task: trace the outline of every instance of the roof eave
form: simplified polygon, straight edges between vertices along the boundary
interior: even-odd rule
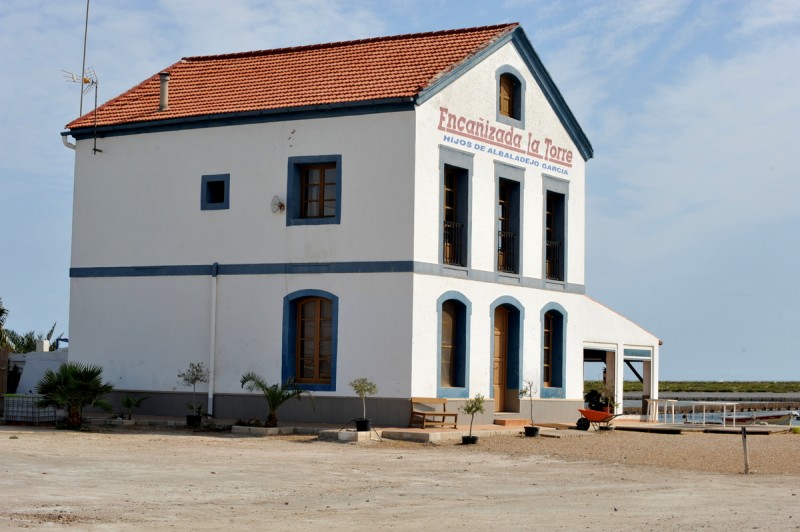
[[[304,106],[202,115],[115,124],[95,127],[91,126],[72,128],[62,132],[62,136],[72,136],[78,140],[95,137],[102,137],[167,130],[233,125],[242,123],[318,117],[340,114],[357,114],[411,110],[414,106],[414,97],[396,97],[383,99],[333,103]]]

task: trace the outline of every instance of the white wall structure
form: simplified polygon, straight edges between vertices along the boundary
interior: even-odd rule
[[[143,408],[175,415],[185,398],[175,376],[192,362],[204,361],[213,371],[207,389],[209,411],[226,418],[263,416],[263,405],[240,387],[240,376],[254,370],[271,383],[293,379],[316,397],[314,410],[307,402],[286,404],[281,419],[342,422],[361,414],[348,382],[364,375],[377,383],[380,393],[370,401],[370,416],[378,423],[407,424],[410,396],[447,397],[457,402],[480,393],[491,400],[485,419],[528,412],[517,396],[523,381],[533,380],[538,421],[575,421],[582,406],[584,353],[607,352],[620,398],[624,360],[645,361],[647,390],[657,398],[658,338],[585,296],[585,171],[592,149],[520,27],[515,24],[258,53],[185,60],[170,67],[169,112],[179,113],[183,103],[210,89],[195,85],[187,65],[200,68],[208,62],[279,61],[285,54],[303,54],[311,69],[339,68],[350,59],[327,64],[315,54],[341,50],[363,58],[371,48],[393,45],[388,57],[408,58],[420,41],[443,49],[449,41],[479,35],[481,40],[406,96],[390,93],[381,100],[354,94],[348,102],[334,104],[321,100],[264,110],[255,105],[235,114],[210,103],[183,116],[157,115],[157,75],[131,91],[150,91],[137,100],[124,95],[101,107],[96,130],[91,113],[67,126],[76,143],[70,315],[70,359],[103,365],[104,375],[118,390],[152,395]],[[329,186],[320,185],[311,174],[320,165],[330,166]],[[511,109],[499,103],[502,85],[512,81]],[[146,115],[137,115],[141,101],[153,101]],[[390,85],[385,78],[365,82]]]

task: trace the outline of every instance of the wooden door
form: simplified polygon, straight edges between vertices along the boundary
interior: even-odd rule
[[[509,314],[508,310],[503,307],[498,307],[495,312],[494,327],[494,347],[493,370],[493,391],[495,403],[495,412],[500,412],[505,410],[505,404],[508,345],[508,324]]]

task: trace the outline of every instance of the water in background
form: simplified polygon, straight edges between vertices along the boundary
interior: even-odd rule
[[[675,423],[703,423],[703,415],[702,406],[697,405],[695,408],[694,418],[692,412],[684,413],[675,412]],[[738,418],[746,418],[752,415],[779,415],[788,411],[782,410],[771,410],[742,412],[737,409],[736,417],[738,422]],[[712,424],[722,424],[723,412],[706,412],[705,417],[705,422]],[[641,407],[641,399],[623,401],[623,407]],[[662,406],[659,410],[658,421],[666,423],[672,422],[672,416],[668,413],[665,420]],[[675,403],[675,407],[686,407],[691,408],[696,401],[679,401]],[[794,416],[790,421],[789,426],[800,426],[800,421]],[[726,417],[732,417],[732,408],[728,407]],[[748,404],[759,403],[756,401],[747,401]],[[764,404],[769,404],[769,402],[764,402]]]

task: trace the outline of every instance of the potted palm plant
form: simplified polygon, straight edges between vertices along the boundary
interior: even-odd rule
[[[245,388],[249,391],[260,391],[264,396],[268,403],[268,413],[264,427],[277,427],[278,423],[278,410],[281,405],[290,399],[295,397],[299,399],[301,395],[307,394],[313,405],[313,396],[307,391],[299,388],[294,384],[294,380],[290,378],[283,385],[277,384],[269,385],[261,376],[253,372],[249,372],[242,376],[240,381],[242,388]]]
[[[524,382],[524,387],[519,392],[520,398],[527,397],[529,401],[530,415],[530,425],[524,427],[525,435],[527,437],[536,437],[539,433],[539,428],[535,426],[533,416],[533,394],[535,393],[536,389],[533,381],[528,380]]]
[[[474,415],[478,413],[484,413],[484,398],[479,392],[475,397],[466,401],[461,407],[461,411],[470,416],[470,421],[469,436],[462,436],[462,444],[475,444],[478,440],[478,436],[473,436],[472,431]]]
[[[190,363],[186,371],[180,372],[178,374],[179,383],[183,385],[192,387],[192,403],[186,406],[191,409],[191,414],[187,414],[186,419],[187,426],[194,427],[199,427],[202,421],[203,411],[202,403],[198,403],[196,399],[196,387],[198,383],[208,383],[209,379],[209,372],[203,361]]]
[[[349,384],[354,391],[362,400],[362,418],[355,418],[356,430],[359,432],[369,431],[371,422],[366,417],[366,406],[365,397],[368,395],[374,395],[378,393],[378,388],[376,384],[365,377],[361,377],[353,380]]]

